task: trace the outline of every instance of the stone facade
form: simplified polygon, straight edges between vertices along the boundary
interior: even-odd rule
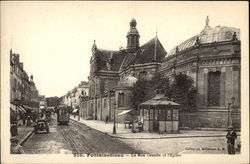
[[[157,37],[153,38],[148,42],[141,46],[139,42],[140,35],[136,27],[137,24],[135,19],[132,19],[130,23],[130,28],[126,36],[127,40],[127,45],[126,50],[122,48],[118,51],[105,50],[97,48],[95,40],[92,49],[92,56],[90,62],[89,90],[89,97],[83,104],[81,113],[84,118],[90,118],[98,120],[105,120],[108,118],[109,122],[113,120],[114,116],[123,111],[132,108],[131,97],[131,88],[136,81],[143,78],[147,79],[152,78],[155,72],[158,71],[161,64],[161,60],[165,57],[166,53],[165,49],[161,44]],[[115,118],[119,122],[124,122],[124,117],[120,116]]]
[[[240,46],[241,45],[240,38],[240,33],[239,29],[222,26],[217,26],[213,28],[207,25],[206,26],[201,32],[201,33],[193,37],[182,43],[172,50],[170,52],[167,57],[163,60],[162,67],[162,73],[171,79],[175,74],[182,73],[192,76],[198,92],[197,97],[197,104],[198,110],[194,113],[182,113],[181,126],[200,127],[228,127],[228,110],[234,110],[234,118],[236,115],[240,118],[240,66],[241,55]],[[234,123],[238,126],[239,123]]]
[[[13,50],[10,50],[10,102],[13,103],[15,99],[20,101],[20,105],[28,105],[34,107],[39,102],[38,99],[39,93],[33,80],[33,75],[30,76],[30,79],[27,73],[23,68],[23,64],[24,63],[20,62],[20,58],[19,54],[16,54],[11,51]]]
[[[103,121],[108,117],[110,122],[114,116],[123,111],[132,108],[131,97],[133,84],[138,80],[145,79],[149,80],[153,77],[155,73],[160,71],[163,75],[173,81],[175,74],[183,73],[193,78],[194,84],[198,91],[197,98],[197,110],[188,113],[180,112],[180,126],[185,127],[200,127],[205,128],[209,127],[224,128],[230,125],[240,128],[240,104],[241,100],[240,95],[240,67],[241,53],[240,30],[236,28],[223,26],[210,27],[208,23],[200,33],[182,43],[167,53],[159,41],[157,36],[145,44],[140,46],[139,40],[140,36],[136,26],[136,22],[133,18],[130,23],[130,28],[127,35],[127,45],[126,49],[122,48],[118,51],[98,49],[95,41],[92,47],[92,56],[90,62],[89,91],[89,98],[84,100],[81,111],[82,118],[89,118]],[[119,123],[123,121],[124,117],[116,117]]]

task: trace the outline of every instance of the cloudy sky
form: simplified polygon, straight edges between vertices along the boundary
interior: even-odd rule
[[[42,2],[37,1],[33,2],[5,2],[1,2],[1,55],[7,56],[7,60],[11,47],[15,53],[19,53],[25,69],[29,75],[33,74],[35,82],[40,93],[47,96],[61,96],[78,84],[82,81],[86,81],[89,74],[89,62],[91,55],[91,48],[94,40],[96,40],[97,48],[118,50],[120,46],[126,47],[126,35],[129,29],[129,21],[134,17],[137,21],[137,28],[140,34],[140,43],[141,45],[148,41],[154,37],[157,29],[159,39],[168,53],[175,46],[189,38],[197,34],[204,28],[207,15],[209,16],[210,22],[210,26],[214,27],[218,25],[234,27],[242,29],[246,24],[246,2],[147,2],[111,2],[82,2],[78,1],[66,2],[62,1]]]

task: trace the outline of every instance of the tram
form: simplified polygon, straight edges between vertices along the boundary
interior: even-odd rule
[[[70,107],[65,105],[59,105],[57,111],[57,121],[58,125],[63,125],[61,124],[68,125],[70,117]]]

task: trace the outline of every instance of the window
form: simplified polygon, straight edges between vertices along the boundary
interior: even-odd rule
[[[154,114],[154,110],[152,109],[148,110],[150,111],[150,120],[151,120],[155,119],[153,118]]]
[[[107,99],[104,99],[104,108],[108,107],[107,106]]]
[[[178,121],[178,110],[173,110],[173,120]]]
[[[218,72],[209,72],[208,77],[208,105],[211,106],[219,106],[220,104],[220,71],[216,71]]]
[[[144,110],[144,118],[145,120],[149,120],[149,110],[145,109]]]
[[[167,121],[171,120],[171,110],[167,110]]]
[[[125,94],[123,93],[118,93],[118,107],[124,107],[125,105]]]
[[[165,121],[165,117],[166,111],[164,110],[159,110],[159,121]]]

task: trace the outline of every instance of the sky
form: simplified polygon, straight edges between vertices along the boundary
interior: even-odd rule
[[[27,1],[9,2],[5,1],[1,3],[1,54],[8,59],[10,48],[15,53],[20,54],[20,59],[24,64],[24,69],[29,74],[34,76],[34,81],[40,94],[47,97],[64,95],[76,86],[82,81],[86,81],[89,74],[90,66],[91,48],[95,39],[97,47],[103,49],[118,50],[120,46],[126,47],[126,35],[129,29],[129,23],[132,18],[135,18],[137,22],[137,28],[140,34],[140,45],[142,45],[151,39],[155,37],[157,31],[158,38],[166,50],[168,52],[177,45],[200,32],[205,26],[206,17],[209,16],[209,24],[212,28],[218,25],[225,26],[234,27],[242,29],[245,27],[247,18],[247,2],[160,2],[161,1],[153,2],[148,1],[140,2],[117,2],[111,1],[107,2],[61,1],[42,2],[38,1]]]

